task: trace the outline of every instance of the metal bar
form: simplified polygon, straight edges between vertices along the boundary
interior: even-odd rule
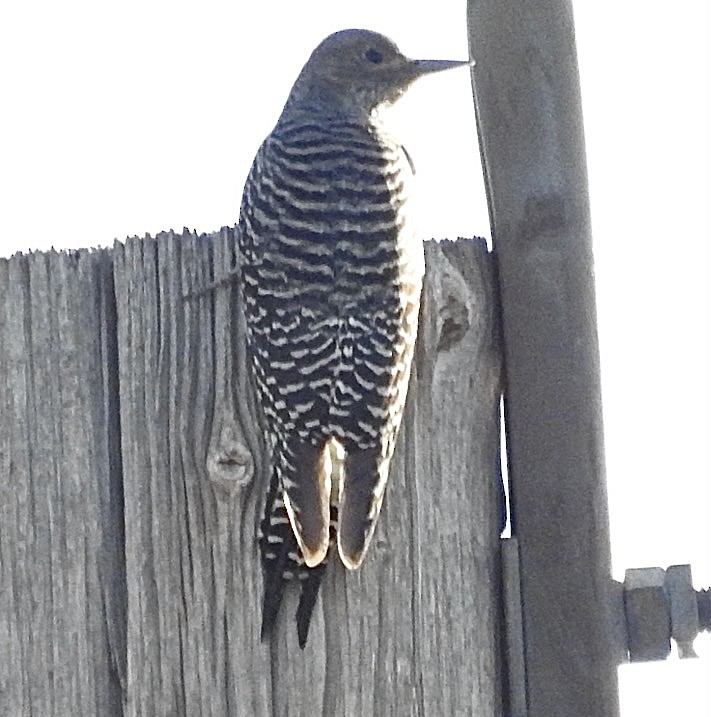
[[[507,681],[508,713],[511,717],[527,717],[523,631],[523,625],[520,584],[520,564],[517,538],[511,537],[502,539],[501,543],[505,632],[505,648]]]

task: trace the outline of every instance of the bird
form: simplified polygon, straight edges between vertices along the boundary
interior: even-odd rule
[[[265,581],[261,638],[268,640],[278,614],[285,582],[296,580],[302,585],[296,617],[299,645],[304,647],[329,548],[333,545],[346,569],[355,570],[362,564],[372,538],[381,507],[406,398],[416,339],[425,254],[408,204],[415,166],[388,124],[387,111],[419,77],[472,63],[461,61],[408,59],[388,37],[366,29],[347,29],[329,35],[316,47],[295,81],[277,123],[258,150],[245,183],[237,228],[239,273],[246,324],[246,343],[273,465],[259,537]]]

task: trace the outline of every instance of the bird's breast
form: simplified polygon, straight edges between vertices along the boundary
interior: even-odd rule
[[[408,157],[397,143],[360,126],[346,124],[329,126],[302,124],[278,126],[261,147],[247,181],[241,215],[240,239],[247,304],[255,308],[254,331],[261,332],[264,326],[286,323],[297,332],[307,332],[332,341],[332,348],[342,361],[351,344],[365,346],[350,321],[355,316],[371,334],[390,338],[395,326],[416,314],[424,265],[423,248],[410,218],[408,203],[413,177]]]
[[[402,263],[415,240],[413,230],[408,221],[407,202],[412,176],[407,157],[396,143],[383,140],[363,127],[345,124],[323,127],[318,125],[300,124],[275,131],[265,143],[256,165],[253,190],[251,231],[262,238],[262,259],[268,264],[280,265],[284,279],[299,285],[317,281],[347,295],[377,285],[383,286],[397,280]]]

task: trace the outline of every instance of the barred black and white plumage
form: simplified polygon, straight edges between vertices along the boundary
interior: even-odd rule
[[[260,545],[265,573],[265,595],[262,635],[267,636],[277,614],[284,580],[297,577],[303,589],[297,619],[300,644],[304,645],[330,542],[335,540],[343,564],[354,570],[364,559],[378,517],[405,402],[415,340],[424,263],[422,242],[417,238],[406,208],[413,170],[406,151],[385,129],[379,109],[398,98],[419,75],[459,64],[409,60],[384,36],[359,29],[331,35],[316,49],[297,80],[279,121],[258,151],[244,189],[238,234],[248,345],[268,433],[274,470],[261,529]],[[337,494],[332,495],[332,450],[335,444],[344,453]]]

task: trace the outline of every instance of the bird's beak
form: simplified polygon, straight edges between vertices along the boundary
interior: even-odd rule
[[[470,66],[470,67],[474,66],[475,61],[428,60],[412,60],[412,64],[417,73],[418,76],[442,71],[459,67]]]

